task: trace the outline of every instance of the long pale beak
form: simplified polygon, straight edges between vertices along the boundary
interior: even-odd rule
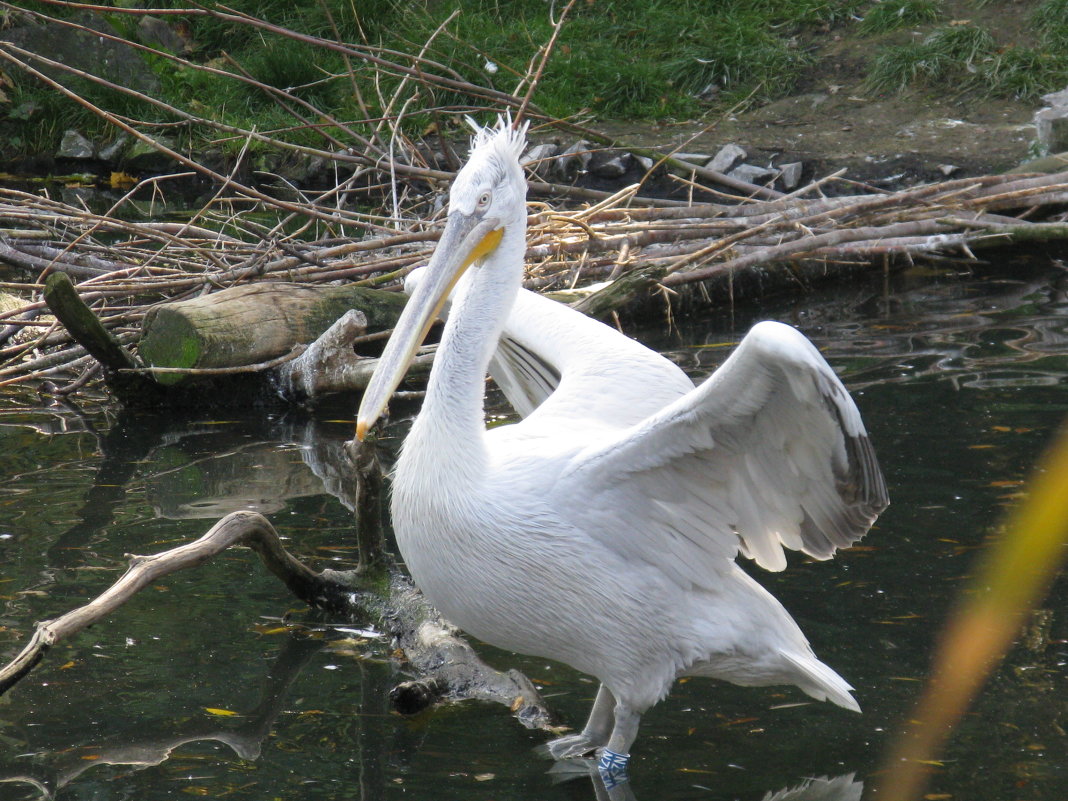
[[[361,441],[383,412],[389,399],[402,379],[452,290],[467,268],[493,251],[500,243],[504,231],[497,218],[482,218],[453,212],[449,217],[444,231],[427,267],[427,274],[407,303],[387,344],[362,398],[357,417],[356,438]]]

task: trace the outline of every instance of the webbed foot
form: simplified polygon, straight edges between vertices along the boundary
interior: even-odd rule
[[[563,736],[550,741],[543,746],[544,751],[552,758],[558,760],[570,759],[592,755],[602,743],[595,742],[586,732],[581,732]]]

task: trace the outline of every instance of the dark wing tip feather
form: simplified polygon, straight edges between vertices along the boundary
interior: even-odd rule
[[[870,439],[864,431],[854,435],[848,433],[841,404],[852,402],[841,387],[821,376],[817,380],[828,412],[835,418],[844,441],[845,460],[834,464],[835,483],[840,505],[833,514],[817,522],[806,512],[800,529],[805,553],[820,559],[830,558],[837,549],[849,547],[861,539],[869,530],[879,515],[890,504],[886,484]]]

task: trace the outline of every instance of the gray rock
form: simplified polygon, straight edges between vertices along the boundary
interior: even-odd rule
[[[705,165],[707,168],[720,173],[726,173],[732,169],[747,157],[747,152],[742,148],[735,144],[728,144],[721,148],[708,164]]]
[[[108,144],[99,148],[98,157],[105,162],[112,163],[118,162],[121,158],[123,153],[129,142],[129,135],[123,132]]]
[[[1039,149],[1042,154],[1056,153],[1068,150],[1068,105],[1042,109],[1037,113],[1034,118]]]
[[[631,161],[631,156],[628,152],[612,151],[599,151],[592,155],[588,167],[589,173],[598,177],[609,179],[622,177],[627,171]]]
[[[803,166],[801,162],[794,162],[779,165],[780,174],[779,179],[783,188],[788,191],[796,189],[800,184],[802,176]]]
[[[162,18],[147,16],[142,16],[138,24],[138,37],[142,43],[149,46],[162,48],[176,54],[186,54],[192,50],[192,43],[182,33],[180,28],[176,27],[168,20]]]
[[[637,155],[633,157],[642,170],[647,172],[652,169],[655,163],[653,159],[646,156]]]
[[[566,182],[572,181],[580,174],[586,171],[592,157],[590,150],[591,144],[584,140],[579,140],[559,154],[553,161],[551,173],[555,176]]]
[[[777,175],[777,171],[773,169],[746,164],[740,164],[729,172],[727,174],[731,177],[753,184],[759,184]]]
[[[1050,174],[1062,172],[1068,169],[1068,151],[1055,154],[1025,162],[1008,171],[1010,173],[1039,173]]]
[[[553,157],[559,152],[559,145],[549,142],[532,146],[521,158],[521,164],[525,167],[529,167],[534,174],[545,179],[550,177],[553,165]]]
[[[125,155],[124,166],[128,169],[135,172],[152,172],[170,169],[175,165],[171,158],[144,141],[137,139],[130,146]],[[168,148],[174,149],[175,143],[166,137],[157,136],[156,141]]]
[[[124,44],[57,24],[46,23],[21,26],[0,32],[0,41],[6,41],[74,68],[85,71],[127,87],[154,95],[160,91],[159,81],[135,49]],[[101,15],[88,12],[76,12],[70,19],[88,28],[113,35],[117,32]],[[65,82],[69,81],[70,75],[59,68],[37,65],[45,74]]]
[[[1043,103],[1047,106],[1054,108],[1063,108],[1068,107],[1068,87],[1063,90],[1047,94],[1042,97]]]
[[[95,149],[91,141],[75,130],[69,129],[64,132],[59,148],[56,153],[56,158],[85,160],[94,158]]]

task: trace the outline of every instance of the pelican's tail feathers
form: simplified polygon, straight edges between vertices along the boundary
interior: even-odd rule
[[[818,700],[832,702],[842,707],[858,713],[862,710],[852,694],[853,688],[836,672],[810,654],[802,656],[785,652],[781,654],[799,673],[795,684],[807,694]]]

